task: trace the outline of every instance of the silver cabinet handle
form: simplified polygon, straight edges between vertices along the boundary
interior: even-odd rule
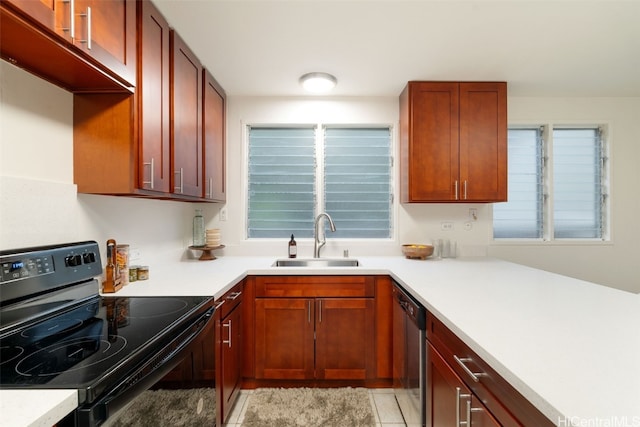
[[[213,197],[213,178],[209,178],[208,182],[208,186],[207,197],[210,199],[214,198]]]
[[[465,364],[465,362],[469,362],[473,360],[470,358],[459,358],[459,357],[455,355],[453,356],[455,360],[462,368],[473,380],[475,382],[479,382],[480,380],[479,376],[480,377],[487,376],[487,374],[482,372],[472,372]]]
[[[467,399],[467,414],[470,410],[470,399],[471,395],[469,394],[461,393],[461,388],[456,386],[456,393],[455,412],[456,410],[455,418],[456,422],[454,427],[460,427],[463,425],[470,427],[470,416],[467,416],[467,421],[462,421],[460,418],[460,407],[461,399]]]
[[[467,180],[464,180],[463,185],[463,196],[466,201],[467,198],[467,190],[468,184]]]
[[[309,300],[308,303],[308,323],[311,323],[311,300]]]
[[[149,166],[150,168],[150,180],[148,181],[143,181],[143,186],[145,185],[149,185],[150,189],[154,189],[154,158],[152,157],[150,161],[151,162],[145,162],[144,161],[143,166]]]
[[[218,310],[225,302],[225,300],[224,300],[217,302],[217,303],[214,308],[214,310]]]
[[[174,191],[175,191],[181,194],[183,193],[183,168],[178,169],[180,170],[174,171],[174,175],[178,174],[179,176],[179,186],[174,186]]]
[[[455,180],[454,184],[455,192],[455,200],[458,200],[458,180]]]
[[[319,300],[319,323],[323,322],[322,321],[322,300]]]
[[[475,412],[482,412],[484,408],[474,408],[473,409],[471,400],[470,398],[467,402],[466,414],[467,418],[468,426],[471,426],[472,420],[472,413]]]
[[[224,323],[223,322],[223,327],[228,327],[228,339],[226,340],[223,339],[222,343],[224,344],[228,344],[228,347],[231,348],[232,346],[232,323],[230,318],[228,321],[228,324]]]
[[[228,300],[234,300],[238,298],[242,293],[240,290],[239,292],[235,292],[230,294],[230,295],[225,298]]]
[[[68,31],[72,40],[75,38],[75,0],[66,0],[62,3],[69,3],[69,27],[63,28],[63,31]]]
[[[86,17],[87,21],[87,36],[85,40],[80,40],[80,43],[86,43],[87,47],[87,49],[91,50],[92,49],[91,42],[91,7],[87,7],[87,12],[78,16]]]

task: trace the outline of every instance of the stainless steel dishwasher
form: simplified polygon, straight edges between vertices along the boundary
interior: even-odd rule
[[[394,282],[393,291],[394,300],[393,309],[393,358],[394,388],[396,399],[402,412],[407,427],[424,427],[426,420],[425,398],[426,384],[425,359],[426,345],[426,312],[425,308],[401,288],[398,284]]]

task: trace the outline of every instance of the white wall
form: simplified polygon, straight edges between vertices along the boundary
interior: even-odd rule
[[[72,132],[73,98],[70,93],[43,81],[1,60],[0,62],[0,249],[7,249],[84,240],[97,240],[103,249],[105,240],[113,237],[120,243],[127,243],[140,250],[141,256],[138,263],[153,263],[155,259],[166,256],[176,259],[192,254],[184,249],[191,243],[191,221],[195,205],[188,203],[146,200],[78,194],[73,181],[73,136]],[[204,205],[207,216],[212,217],[214,206]]]
[[[208,227],[220,226],[226,248],[222,254],[257,254],[283,257],[287,251],[286,239],[256,243],[245,241],[244,225],[246,167],[244,159],[245,141],[244,128],[246,124],[275,123],[326,123],[391,124],[396,128],[398,117],[397,98],[230,98],[228,104],[228,181],[227,221],[219,221],[219,205],[147,200],[77,194],[73,183],[72,98],[70,94],[4,62],[0,63],[0,249],[91,239],[102,243],[110,236],[141,250],[140,263],[152,264],[161,258],[179,259],[192,254],[184,249],[191,243],[191,220],[195,206],[203,208]],[[640,177],[637,165],[640,154],[640,100],[636,98],[597,99],[509,98],[509,122],[578,122],[609,123],[612,131],[612,210],[613,238],[612,243],[586,246],[549,244],[532,246],[494,244],[491,239],[491,205],[464,205],[432,204],[395,206],[395,238],[389,242],[359,242],[330,239],[323,255],[341,255],[343,249],[349,249],[352,256],[384,254],[400,254],[400,244],[443,238],[456,240],[462,255],[490,255],[640,293],[640,275],[634,255],[638,254],[635,244],[640,240],[640,229],[634,215],[640,211],[638,196]],[[478,209],[478,218],[469,232],[462,229],[470,207]],[[312,240],[299,241],[299,256],[312,256]],[[453,221],[456,230],[449,232],[440,231],[440,222]]]
[[[640,269],[637,258],[640,253],[637,247],[640,237],[640,223],[637,218],[640,208],[640,98],[514,98],[509,100],[509,123],[560,124],[607,124],[609,129],[611,180],[610,193],[611,211],[609,219],[611,227],[611,242],[588,245],[565,244],[556,242],[547,242],[536,245],[492,244],[489,253],[493,256],[634,292],[640,292]]]

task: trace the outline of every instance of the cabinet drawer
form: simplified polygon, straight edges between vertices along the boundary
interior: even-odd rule
[[[217,310],[220,310],[220,318],[223,319],[236,307],[241,303],[243,298],[244,282],[241,282],[235,286],[215,302]]]
[[[271,298],[286,297],[375,297],[375,278],[371,276],[256,276],[255,287],[256,297],[267,297]]]
[[[523,396],[463,342],[438,319],[430,313],[427,313],[427,339],[463,381],[484,404],[491,413],[504,426],[519,425],[533,425],[541,427],[555,425],[538,410]],[[512,423],[514,418],[518,420],[518,424]]]

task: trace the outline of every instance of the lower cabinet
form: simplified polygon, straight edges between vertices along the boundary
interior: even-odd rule
[[[427,316],[426,393],[426,427],[472,426],[476,427],[497,426],[511,427],[522,426],[550,427],[555,425],[463,342],[437,318],[428,312]]]
[[[216,392],[216,425],[222,426],[228,418],[234,403],[240,391],[242,383],[243,335],[243,316],[242,309],[244,282],[240,282],[215,302],[216,308],[213,319],[208,324],[206,329],[190,347],[190,352],[181,363],[156,384],[153,388],[179,388],[184,389],[215,386]]]
[[[255,278],[255,380],[371,380],[377,377],[376,336],[376,279],[372,276],[266,276]]]
[[[216,424],[222,426],[230,414],[234,403],[241,389],[242,377],[242,340],[243,328],[242,321],[243,283],[241,282],[223,296],[217,306],[216,329],[217,334],[216,347],[216,400],[217,417]]]
[[[373,328],[374,308],[373,298],[283,298],[279,299],[261,298],[256,300],[256,371],[258,379],[288,379],[365,380],[374,374],[374,332]]]
[[[200,335],[191,345],[190,351],[185,357],[181,363],[179,364],[154,386],[154,388],[167,388],[171,389],[184,388],[211,387],[214,385],[216,369],[215,365],[216,331],[216,320],[214,314],[214,319],[210,321],[206,328]]]
[[[427,375],[428,381],[426,394],[427,398],[427,426],[437,427],[454,426],[498,427],[502,425],[488,412],[486,408],[472,393],[465,384],[444,360],[429,342],[427,348]],[[516,421],[512,419],[513,425],[519,425]]]

